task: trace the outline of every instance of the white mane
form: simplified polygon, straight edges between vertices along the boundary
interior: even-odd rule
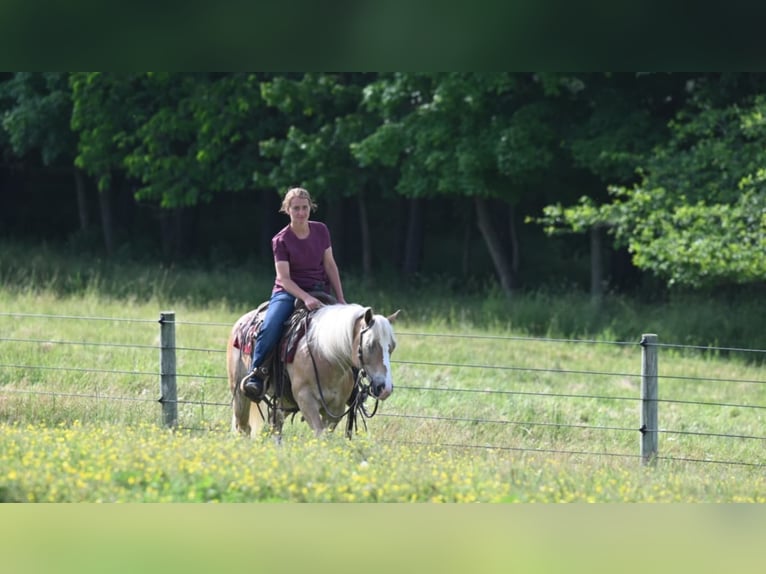
[[[351,364],[353,351],[354,325],[356,320],[364,314],[366,308],[358,304],[335,304],[322,307],[316,311],[311,319],[308,335],[308,343],[331,362]],[[392,331],[389,321],[380,315],[375,315],[375,320],[371,330],[375,339],[385,343],[393,338]]]

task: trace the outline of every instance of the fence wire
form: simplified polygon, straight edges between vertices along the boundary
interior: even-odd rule
[[[479,417],[446,416],[417,413],[379,413],[382,418],[437,422],[451,424],[478,424],[532,427],[566,428],[602,432],[645,432],[743,440],[766,440],[765,436],[670,429],[643,429],[627,426],[594,425],[531,420],[508,420]],[[570,375],[596,377],[641,378],[637,373],[546,368],[455,362],[392,360],[394,364],[424,368],[441,368],[474,369],[545,374],[556,376]],[[397,390],[421,393],[452,393],[539,397],[558,400],[641,401],[639,397],[615,396],[591,394],[554,392],[397,385]],[[397,337],[527,342],[547,344],[639,346],[641,342],[590,340],[471,334],[454,334],[411,332],[397,332]],[[585,456],[639,458],[638,454],[578,450],[553,449],[498,445],[479,445],[443,442],[427,443],[403,440],[399,443],[444,448],[483,449]],[[86,400],[155,403],[164,401],[160,398],[66,392],[43,389],[20,389],[0,385],[0,394],[21,394],[37,396],[64,397]],[[54,345],[134,349],[159,351],[158,345],[98,341],[9,337],[0,337],[0,342],[31,345]],[[49,371],[65,371],[100,374],[116,374],[145,377],[161,377],[161,371],[132,370],[11,363],[0,363],[2,369]],[[107,321],[158,325],[163,320],[138,318],[83,316],[8,312],[0,312],[0,317],[31,318],[45,320]],[[766,409],[766,405],[667,398],[661,398],[656,402],[724,408]],[[735,378],[720,378],[661,374],[656,378],[668,381],[703,381],[713,383],[766,384],[763,380]],[[711,352],[766,353],[766,350],[725,347],[656,343],[657,348]],[[761,467],[763,463],[677,456],[658,456],[657,460],[680,462],[727,464]],[[231,402],[189,399],[176,399],[175,403],[192,407],[231,408]],[[185,379],[220,381],[228,378],[223,375],[177,372],[174,376]],[[224,354],[226,349],[185,346],[176,346],[174,350],[192,353]],[[229,323],[176,320],[174,324],[209,328],[232,327]]]

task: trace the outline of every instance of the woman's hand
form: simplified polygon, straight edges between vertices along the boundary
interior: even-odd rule
[[[319,308],[323,306],[322,302],[312,295],[308,295],[305,299],[303,299],[304,304],[309,311],[314,310]]]

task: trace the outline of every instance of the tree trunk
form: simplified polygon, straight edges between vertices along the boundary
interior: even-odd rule
[[[167,265],[177,260],[182,253],[183,241],[184,212],[183,208],[168,208],[161,210],[161,225],[162,247],[163,259]]]
[[[251,237],[252,243],[247,246],[252,249],[261,261],[273,261],[273,256],[271,244],[271,240],[279,224],[276,221],[279,205],[273,197],[273,193],[259,190],[257,200],[257,215],[251,219],[251,213],[243,213],[241,220],[243,225],[249,229],[252,229]],[[253,229],[254,224],[258,230]],[[280,197],[278,201],[282,201]]]
[[[591,302],[600,306],[604,291],[604,272],[603,249],[602,243],[603,239],[601,226],[595,225],[590,230],[591,279]]]
[[[511,255],[510,259],[511,263],[511,272],[513,277],[518,277],[520,266],[520,252],[516,221],[516,210],[513,205],[509,205],[508,218],[509,240],[511,248]]]
[[[478,197],[475,200],[478,226],[483,237],[492,260],[502,288],[503,292],[510,298],[512,294],[513,278],[512,272],[508,262],[508,256],[496,230],[492,222],[491,212],[486,200]]]
[[[114,220],[112,210],[112,193],[111,186],[99,192],[99,203],[104,243],[107,255],[111,257],[114,252]]]
[[[368,214],[366,204],[364,197],[364,193],[357,194],[357,201],[361,239],[362,253],[362,259],[363,279],[366,284],[370,285],[373,279],[372,274],[372,263]]]
[[[87,231],[90,226],[86,194],[86,185],[84,173],[79,168],[73,168],[73,172],[76,185],[76,192],[80,229],[82,231]]]
[[[163,260],[166,265],[172,260],[172,224],[169,212],[165,209],[159,208],[160,231],[162,256]]]
[[[331,199],[329,198],[323,203],[326,207],[326,214],[324,217],[324,221],[331,233],[334,258],[341,268],[345,262],[347,254],[344,246],[348,240],[346,237],[343,216],[343,204],[341,200],[336,198]]]
[[[471,250],[471,246],[474,222],[473,217],[473,213],[469,213],[465,220],[463,234],[463,238],[461,264],[461,271],[464,276],[468,276],[470,272]],[[468,203],[466,207],[466,211],[473,211],[473,203]]]
[[[409,275],[416,273],[419,270],[422,252],[424,230],[423,229],[423,200],[418,198],[411,198],[408,202],[407,229],[402,269],[404,274]]]

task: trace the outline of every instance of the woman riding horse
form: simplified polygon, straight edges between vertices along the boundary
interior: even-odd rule
[[[276,272],[275,282],[264,319],[256,338],[250,372],[241,380],[241,390],[251,400],[257,402],[263,399],[265,394],[264,381],[258,370],[274,348],[281,336],[283,325],[293,312],[296,299],[300,299],[309,311],[319,308],[323,304],[312,292],[330,293],[331,288],[338,303],[345,303],[339,271],[333,255],[329,230],[324,223],[310,220],[311,212],[317,207],[306,189],[295,187],[288,190],[281,205],[280,211],[288,215],[291,221],[271,239]]]

